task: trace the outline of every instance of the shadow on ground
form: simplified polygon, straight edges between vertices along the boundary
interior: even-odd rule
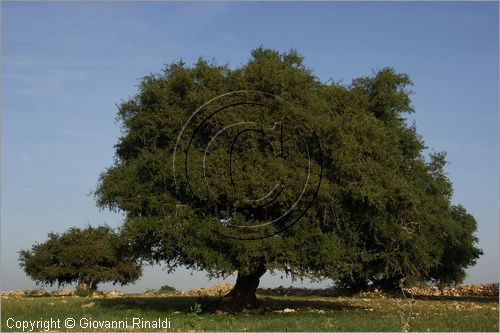
[[[188,313],[192,311],[191,309],[195,303],[201,304],[202,313],[214,313],[220,309],[220,297],[173,296],[165,297],[130,297],[126,297],[103,299],[95,300],[100,306],[115,309],[126,309],[150,311],[166,311]],[[266,311],[277,311],[289,308],[296,310],[309,310],[340,311],[347,309],[360,309],[363,307],[354,306],[340,301],[330,300],[312,300],[280,299],[265,297],[260,297],[263,307]]]

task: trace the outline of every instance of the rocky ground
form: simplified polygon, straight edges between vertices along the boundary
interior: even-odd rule
[[[454,287],[448,287],[440,289],[436,287],[419,287],[405,288],[404,290],[408,295],[417,296],[499,296],[499,283],[493,283],[491,284],[461,285]],[[165,292],[161,290],[148,290],[142,295],[147,296],[168,296],[172,295],[191,296],[223,296],[235,286],[229,283],[222,283],[204,288],[197,288],[185,291],[177,291]],[[317,289],[298,288],[290,287],[286,288],[282,287],[276,288],[262,288],[258,289],[258,294],[263,295],[278,295],[297,296],[308,295],[337,296],[343,292],[335,288]],[[1,292],[2,298],[35,297],[47,296],[64,297],[74,296],[74,291],[67,289],[62,289],[55,291],[46,291],[42,289],[34,290],[18,290]],[[124,296],[123,292],[116,290],[110,291],[95,291],[91,297],[96,298],[110,298]],[[369,292],[362,293],[363,295],[372,294],[382,294],[376,289]]]
[[[436,287],[432,288],[424,288],[414,287],[405,289],[409,294],[416,296],[499,296],[499,283],[492,283],[490,284],[465,285],[461,285],[454,287],[448,287],[441,289]]]
[[[159,290],[149,290],[144,293],[145,296],[150,296],[173,295],[198,296],[223,296],[231,290],[234,286],[234,284],[228,283],[217,284],[209,287],[203,288],[197,288],[185,291],[178,291],[166,292]]]
[[[0,293],[2,298],[7,298],[11,297],[15,298],[24,297],[68,297],[75,296],[74,290],[66,289],[60,289],[56,291],[48,291],[41,289],[36,289],[34,290],[21,290],[5,291]],[[124,293],[115,289],[110,291],[97,291],[93,293],[91,297],[96,298],[106,298],[119,297],[124,295]]]
[[[460,285],[455,287],[449,287],[441,288],[429,286],[427,287],[419,287],[403,288],[405,293],[410,296],[481,296],[499,296],[499,283],[492,283],[490,284]],[[307,295],[330,296],[338,296],[346,292],[335,288],[317,289],[298,288],[290,287],[287,288],[279,287],[277,288],[258,289],[260,294],[277,295]],[[370,295],[383,294],[379,289],[375,289],[365,292],[361,292],[360,295]]]

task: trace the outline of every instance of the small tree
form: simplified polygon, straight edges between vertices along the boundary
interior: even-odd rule
[[[62,285],[78,282],[78,289],[97,289],[98,284],[104,282],[119,283],[123,285],[133,282],[141,276],[142,272],[140,265],[129,256],[124,245],[121,241],[119,234],[108,226],[92,227],[88,225],[85,229],[72,228],[61,234],[49,233],[47,242],[35,245],[29,250],[21,250],[19,258],[20,265],[28,276],[40,284],[52,285],[56,283]]]

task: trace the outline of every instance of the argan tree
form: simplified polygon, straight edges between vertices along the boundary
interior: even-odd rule
[[[131,257],[120,237],[114,230],[107,226],[92,227],[88,226],[82,229],[72,228],[62,234],[48,233],[48,240],[40,244],[36,244],[29,250],[20,250],[19,262],[26,274],[38,283],[48,285],[58,284],[63,285],[78,282],[77,289],[96,290],[98,283],[111,282],[123,285],[136,281],[141,275],[142,271],[136,260]]]
[[[257,305],[255,293],[262,275],[267,271],[282,271],[295,278],[332,279],[362,285],[378,282],[390,285],[409,276],[425,279],[438,272],[449,259],[446,252],[459,230],[468,234],[464,245],[473,250],[455,258],[453,267],[466,268],[479,254],[474,245],[475,219],[456,219],[451,203],[451,185],[436,157],[425,158],[423,141],[412,124],[408,124],[403,115],[413,112],[408,91],[411,82],[408,76],[387,68],[347,84],[321,82],[303,63],[303,58],[294,51],[280,53],[269,49],[257,48],[247,63],[233,69],[200,59],[191,67],[180,61],[167,66],[161,73],[144,77],[140,82],[138,94],[120,104],[118,114],[123,133],[116,145],[115,163],[102,174],[95,193],[97,205],[125,213],[123,233],[138,258],[164,264],[170,269],[182,266],[208,272],[209,276],[219,277],[237,273],[236,286],[227,296],[239,307]]]

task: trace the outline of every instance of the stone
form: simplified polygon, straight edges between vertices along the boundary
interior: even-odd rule
[[[120,291],[116,290],[111,290],[113,291],[108,292],[106,296],[111,297],[119,297],[124,295],[124,293]]]
[[[90,302],[90,303],[82,305],[80,306],[83,308],[90,308],[94,306],[95,304],[94,302]]]
[[[56,291],[52,294],[55,296],[59,296],[64,297],[71,296],[73,293],[73,291],[69,289],[61,289]]]

